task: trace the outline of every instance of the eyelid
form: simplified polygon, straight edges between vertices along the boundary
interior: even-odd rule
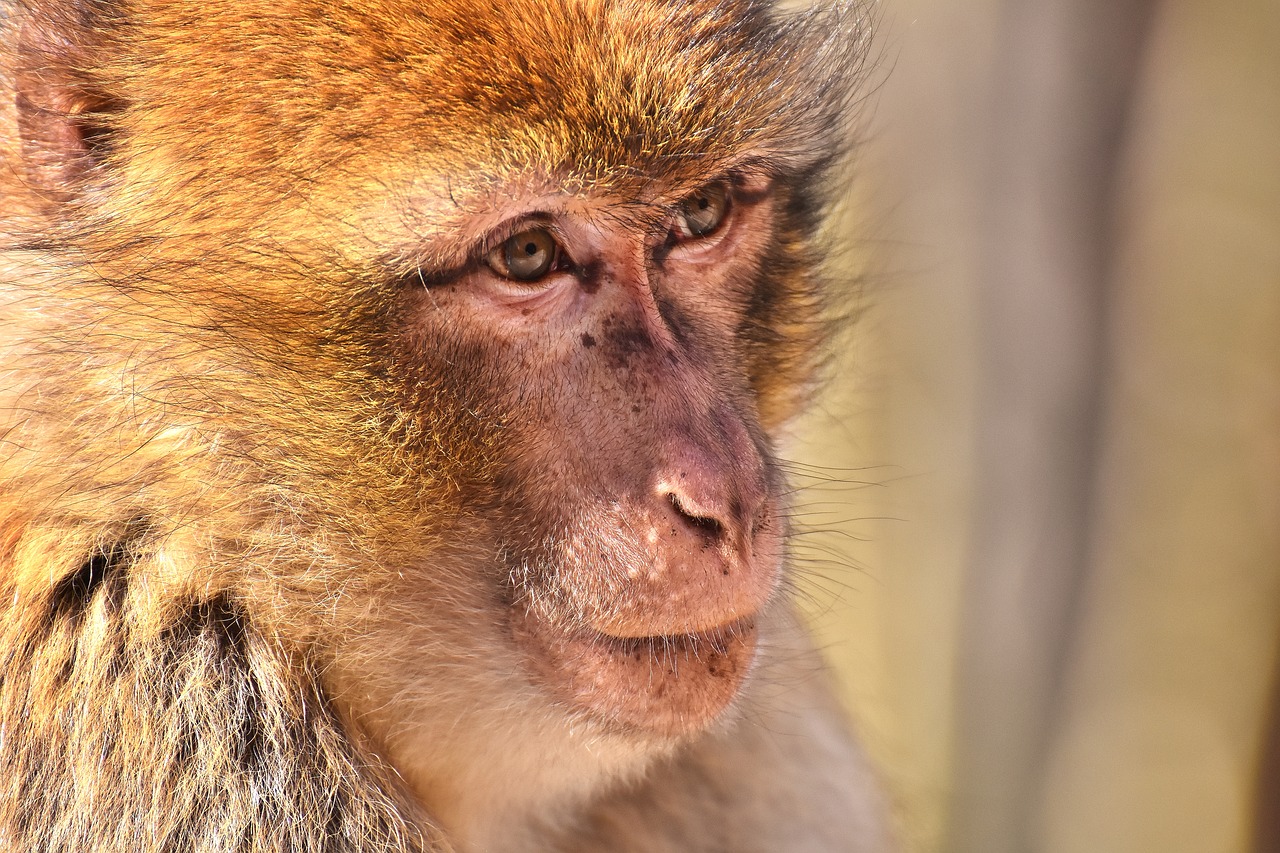
[[[762,170],[751,168],[754,164],[748,163],[727,172],[712,180],[702,184],[690,191],[691,193],[711,184],[720,183],[726,187],[728,200],[733,204],[753,205],[768,197],[774,190],[777,177]]]
[[[559,246],[561,252],[565,253],[565,239],[561,231],[556,227],[554,219],[548,213],[534,212],[507,220],[493,228],[476,243],[477,248],[473,253],[473,258],[482,263],[494,251],[501,247],[506,241],[522,232],[539,228],[547,231]]]

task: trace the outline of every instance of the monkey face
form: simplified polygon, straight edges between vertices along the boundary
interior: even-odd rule
[[[306,695],[344,722],[337,740],[359,753],[365,735],[445,826],[554,789],[585,792],[689,741],[729,715],[778,600],[786,514],[770,436],[798,407],[822,348],[818,184],[839,152],[840,117],[858,41],[817,14],[779,20],[765,3],[560,0],[554,2],[210,0],[196,16],[183,0],[142,0],[127,4],[21,3],[23,22],[0,47],[17,96],[0,114],[14,129],[0,179],[0,325],[0,349],[21,375],[0,389],[0,486],[21,500],[22,594],[39,603],[80,567],[116,554],[123,624],[152,624],[158,638],[178,621],[213,613],[290,665],[271,695]]]
[[[494,227],[477,236],[469,263],[449,273],[409,278],[399,358],[406,376],[447,376],[447,364],[474,364],[486,382],[494,459],[472,482],[489,481],[466,498],[473,515],[489,520],[499,543],[501,579],[511,635],[531,676],[557,699],[613,722],[666,736],[697,730],[716,717],[732,699],[751,665],[758,616],[777,584],[783,525],[779,510],[778,479],[758,420],[740,336],[772,237],[773,199],[766,178],[737,174],[685,192],[648,200],[546,195],[497,212]]]

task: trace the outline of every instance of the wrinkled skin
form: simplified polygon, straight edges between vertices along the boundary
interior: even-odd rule
[[[819,186],[840,150],[841,116],[860,31],[852,14],[788,19],[750,2],[698,6],[629,0],[540,4],[271,2],[50,2],[5,8],[0,129],[0,611],[0,843],[24,850],[886,850],[878,787],[846,731],[786,599],[784,486],[772,438],[804,397],[822,349]]]

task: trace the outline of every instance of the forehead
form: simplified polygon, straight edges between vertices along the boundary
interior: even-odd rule
[[[735,153],[781,131],[769,117],[777,113],[776,90],[767,82],[770,64],[776,64],[766,19],[753,9],[683,3],[592,2],[550,2],[464,8],[457,18],[439,9],[423,22],[423,43],[433,38],[432,50],[406,59],[409,78],[437,115],[466,116],[463,125],[484,127],[493,146],[488,162],[518,168],[525,165],[594,182],[638,172],[673,176],[689,170],[707,172],[709,152]]]
[[[856,28],[853,21],[810,18],[773,21],[763,4],[752,2],[655,2],[651,0],[432,0],[424,3],[382,0],[353,4],[328,0],[211,0],[196,37],[187,23],[168,19],[189,13],[155,0],[153,20],[158,69],[153,87],[160,100],[181,89],[208,105],[209,121],[250,121],[261,131],[249,137],[279,151],[311,147],[310,155],[338,140],[348,151],[374,148],[416,161],[429,172],[489,177],[502,184],[539,175],[632,196],[636,180],[697,181],[751,155],[781,170],[819,155],[810,142],[827,134]]]

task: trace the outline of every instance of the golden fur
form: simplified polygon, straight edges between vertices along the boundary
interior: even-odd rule
[[[837,152],[850,73],[863,41],[852,12],[779,18],[755,2],[24,2],[0,7],[0,849],[40,851],[448,850],[451,844],[410,792],[454,785],[541,816],[474,849],[674,850],[872,849],[881,840],[860,759],[813,682],[768,664],[739,713],[747,730],[721,729],[642,776],[654,757],[620,739],[579,741],[532,697],[508,698],[486,591],[467,575],[470,498],[501,450],[500,417],[486,409],[482,376],[469,386],[422,374],[413,383],[389,374],[387,278],[450,263],[456,229],[515,193],[559,191],[659,205],[652,188],[678,197],[731,165],[758,162],[781,185],[780,226],[742,336],[753,391],[767,429],[791,416],[809,384],[822,336],[814,236],[822,206],[818,183]],[[441,782],[392,766],[385,757],[390,743],[437,751],[455,778]],[[769,668],[818,707],[795,713],[773,711]],[[365,706],[369,696],[413,694],[425,709],[419,721]],[[509,776],[525,774],[568,805],[548,813],[537,791],[513,793]],[[779,648],[804,646],[781,609],[773,617]],[[796,746],[780,751],[765,732],[770,725],[796,728]],[[524,753],[516,744],[541,737],[556,751]],[[644,778],[625,794],[609,794],[618,779]],[[85,147],[66,155],[68,132]]]

